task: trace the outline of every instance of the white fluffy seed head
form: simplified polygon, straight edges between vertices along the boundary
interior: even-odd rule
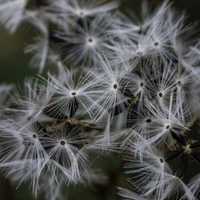
[[[191,28],[184,23],[184,15],[178,16],[167,0],[159,8],[151,13],[146,0],[142,7],[141,22],[116,11],[119,4],[115,1],[77,0],[69,0],[47,1],[47,5],[30,11],[27,0],[0,0],[0,21],[12,32],[16,31],[20,24],[25,21],[35,26],[40,34],[32,45],[28,46],[26,52],[33,52],[33,64],[39,69],[39,73],[45,72],[45,65],[51,64],[47,78],[25,82],[24,93],[17,92],[11,99],[9,94],[11,88],[4,85],[0,86],[0,106],[1,110],[0,127],[0,166],[7,175],[20,184],[26,181],[30,181],[34,195],[40,190],[48,190],[46,197],[53,200],[62,198],[62,189],[65,185],[89,182],[94,179],[100,179],[92,168],[92,164],[99,155],[115,152],[123,154],[130,153],[125,160],[125,175],[130,177],[130,182],[135,186],[133,191],[126,189],[119,188],[119,194],[123,199],[140,200],[152,199],[159,200],[169,199],[173,195],[182,192],[182,199],[186,198],[192,200],[199,196],[199,174],[189,181],[188,185],[176,174],[180,169],[173,170],[166,156],[169,148],[173,153],[180,145],[184,156],[194,156],[193,144],[185,140],[193,136],[189,132],[199,114],[200,107],[199,100],[199,68],[200,43],[189,39]],[[105,183],[105,176],[98,182]]]

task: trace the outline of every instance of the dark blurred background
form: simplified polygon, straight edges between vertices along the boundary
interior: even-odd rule
[[[31,27],[21,26],[15,34],[10,34],[0,25],[0,83],[16,83],[18,84],[26,78],[31,76],[36,75],[36,71],[32,68],[29,67],[30,56],[24,53],[24,49],[27,45],[31,43],[32,38],[29,36],[33,34]],[[3,178],[0,178],[0,200],[32,200],[31,194],[27,188],[23,186],[16,190],[15,186],[14,186],[7,180]],[[191,24],[200,21],[200,0],[171,0],[171,1],[176,9],[181,11],[185,11],[188,17],[188,20]],[[76,192],[76,197],[72,196],[69,200],[76,200],[80,199],[89,200],[94,200],[98,199],[105,200],[112,200],[113,198],[108,199],[101,196],[105,191],[109,192],[109,188],[100,188],[99,195],[93,191],[86,191],[81,189]],[[138,11],[140,7],[141,0],[121,0],[123,9],[129,8],[129,10]],[[117,163],[113,160],[113,166],[106,166],[106,167],[112,178],[111,180],[115,180],[117,172],[120,169]],[[164,1],[158,0],[146,0],[154,7]],[[43,200],[42,196],[40,200]]]

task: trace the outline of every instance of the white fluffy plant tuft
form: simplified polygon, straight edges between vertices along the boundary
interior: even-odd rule
[[[200,97],[199,60],[200,50],[199,39],[193,33],[193,27],[186,24],[185,15],[175,11],[169,1],[165,1],[155,9],[151,9],[147,1],[142,2],[140,17],[133,13],[122,13],[124,1],[84,0],[44,0],[40,1],[28,0],[0,0],[0,22],[12,33],[18,30],[22,25],[31,24],[36,31],[34,42],[27,47],[25,52],[33,55],[31,63],[38,71],[39,77],[22,82],[24,86],[18,89],[11,85],[1,84],[0,89],[0,170],[19,186],[25,183],[29,183],[35,198],[40,198],[54,200],[74,199],[71,188],[77,189],[81,186],[86,190],[91,191],[97,195],[97,199],[112,199],[114,195],[123,200],[198,200],[200,196],[199,192],[200,184],[200,136],[199,125]],[[97,193],[106,187],[104,192]]]

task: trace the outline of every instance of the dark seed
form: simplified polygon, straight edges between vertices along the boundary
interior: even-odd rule
[[[170,127],[170,125],[168,125],[167,124],[166,129],[169,129]]]
[[[163,163],[164,163],[164,161],[161,157],[160,159],[160,162]]]
[[[92,37],[91,39],[90,37],[88,40],[89,43],[92,43],[93,41]]]
[[[119,88],[118,87],[117,84],[114,84],[113,87],[115,89]]]
[[[158,94],[160,98],[163,97],[163,93],[159,92],[161,93]]]
[[[66,144],[65,141],[61,140],[63,141],[60,141],[60,144],[63,146]]]
[[[37,136],[36,134],[33,134],[33,137],[34,139],[38,137]]]
[[[159,44],[160,43],[156,42],[155,41],[154,46],[158,46]]]
[[[146,123],[151,123],[152,121],[150,118],[148,119],[146,119]]]

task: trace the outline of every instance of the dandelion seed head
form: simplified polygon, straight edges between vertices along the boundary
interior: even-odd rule
[[[119,88],[119,86],[117,82],[113,82],[115,83],[112,83],[112,90],[117,91]]]
[[[160,158],[160,163],[162,163],[163,165],[164,162],[163,158]]]
[[[143,83],[145,82],[141,82],[140,85],[141,88],[143,88],[145,84]]]
[[[152,119],[151,118],[147,118],[146,121],[146,123],[151,123],[152,121]]]
[[[78,16],[82,18],[86,16],[87,15],[87,11],[83,9],[78,9],[76,10],[77,16]]]
[[[89,36],[86,38],[86,45],[91,48],[94,48],[97,44],[97,39],[95,37]]]
[[[161,92],[158,92],[158,97],[161,98],[164,96],[163,92],[159,91]]]
[[[13,33],[22,24],[30,23],[38,31],[34,43],[26,48],[25,52],[33,54],[32,65],[37,68],[40,75],[38,79],[25,81],[23,91],[15,91],[15,88],[4,85],[0,86],[0,168],[5,174],[20,185],[25,182],[29,182],[35,197],[41,192],[45,192],[47,200],[65,199],[63,191],[67,186],[80,184],[89,185],[98,179],[98,183],[107,184],[108,178],[96,171],[96,159],[117,153],[123,160],[123,179],[127,179],[130,183],[127,189],[118,187],[119,195],[126,200],[145,200],[149,199],[162,200],[174,198],[196,200],[199,196],[200,181],[198,167],[193,177],[188,170],[178,166],[180,159],[187,157],[189,165],[199,164],[199,135],[196,127],[199,123],[199,88],[200,42],[191,36],[192,28],[185,23],[185,16],[174,11],[169,1],[165,1],[160,7],[154,10],[150,8],[147,0],[142,3],[140,17],[124,14],[118,8],[118,1],[72,0],[45,1],[45,4],[35,3],[29,5],[29,1],[23,0],[0,0],[0,22]]]
[[[34,134],[31,136],[35,139],[37,139],[37,135],[35,134]]]
[[[63,140],[61,140],[60,143],[61,146],[65,146],[66,142]]]
[[[171,126],[170,124],[166,124],[165,127],[166,130],[168,130],[172,127]]]
[[[71,92],[70,90],[70,95],[71,97],[75,97],[79,95],[79,91],[77,90],[72,90]]]
[[[157,47],[161,44],[157,41],[155,41],[154,44],[155,47]]]

